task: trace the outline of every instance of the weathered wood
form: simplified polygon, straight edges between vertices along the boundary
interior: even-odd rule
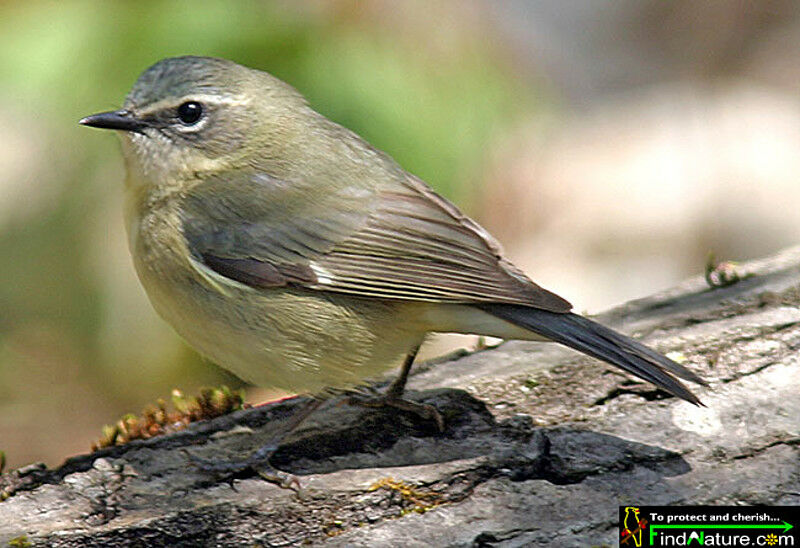
[[[740,273],[752,275],[726,288],[710,289],[701,278],[690,280],[673,290],[621,306],[599,318],[606,323],[639,336],[662,352],[669,352],[710,381],[710,388],[696,390],[707,407],[694,407],[623,376],[600,363],[553,345],[517,342],[418,368],[410,383],[412,395],[441,409],[448,427],[439,435],[434,425],[398,412],[325,405],[277,453],[274,464],[299,476],[304,497],[263,481],[252,472],[225,479],[212,478],[189,465],[184,450],[206,457],[239,457],[263,442],[288,419],[297,401],[240,412],[196,425],[183,432],[73,458],[54,471],[35,466],[0,477],[0,489],[14,492],[0,507],[0,545],[20,535],[41,546],[284,546],[308,542],[336,546],[576,546],[616,544],[618,504],[800,504],[800,247],[741,267]]]

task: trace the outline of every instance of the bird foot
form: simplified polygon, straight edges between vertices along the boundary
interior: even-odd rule
[[[237,461],[229,461],[205,459],[192,454],[185,450],[183,452],[194,466],[205,472],[215,474],[234,474],[248,470],[252,470],[265,480],[282,488],[293,490],[301,494],[301,486],[297,477],[277,469],[270,463],[270,458],[277,448],[271,445],[260,448],[246,459]]]
[[[439,431],[444,433],[445,427],[444,420],[441,414],[433,405],[420,403],[408,400],[398,396],[389,393],[384,395],[370,396],[350,396],[344,402],[350,405],[373,408],[381,408],[390,407],[415,414],[421,418],[427,420],[433,420],[436,424]]]
[[[300,425],[309,416],[322,405],[323,400],[313,399],[306,403],[297,411],[293,414],[289,421],[279,433],[272,438],[270,442],[260,447],[244,460],[234,461],[209,460],[198,457],[184,450],[185,455],[197,468],[210,473],[233,475],[248,470],[253,470],[264,479],[286,489],[293,489],[302,497],[303,493],[298,479],[292,475],[277,469],[271,464],[270,460],[284,439]]]

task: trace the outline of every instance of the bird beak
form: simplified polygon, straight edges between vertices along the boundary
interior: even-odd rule
[[[143,121],[138,119],[128,110],[123,109],[119,110],[99,113],[88,116],[80,120],[79,124],[96,128],[129,131],[138,131],[147,125]]]

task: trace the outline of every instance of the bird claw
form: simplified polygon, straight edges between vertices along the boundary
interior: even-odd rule
[[[372,408],[379,408],[390,407],[412,413],[425,420],[433,420],[436,424],[439,432],[444,432],[445,428],[444,420],[437,408],[432,405],[419,403],[388,394],[375,396],[365,397],[351,396],[345,400],[346,404]]]
[[[183,450],[184,455],[191,461],[194,466],[205,472],[212,473],[225,473],[232,474],[251,469],[263,479],[284,489],[290,489],[302,495],[302,487],[298,478],[290,474],[277,469],[268,461],[275,449],[271,450],[266,456],[262,450],[256,451],[250,458],[238,461],[228,461],[205,459],[192,454],[188,450]]]
[[[269,482],[277,485],[283,489],[290,489],[302,496],[303,490],[299,479],[293,475],[279,470],[268,464],[265,468],[264,466],[259,467],[251,466],[262,479]]]
[[[246,460],[242,461],[226,461],[206,459],[194,455],[186,450],[181,451],[192,463],[195,467],[205,472],[214,473],[233,473],[242,471],[252,467],[252,463]]]

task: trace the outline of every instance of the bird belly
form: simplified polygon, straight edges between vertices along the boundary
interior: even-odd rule
[[[355,307],[339,299],[305,294],[283,289],[259,290],[244,289],[223,295],[203,288],[196,288],[188,292],[183,288],[172,288],[150,283],[145,286],[156,311],[196,350],[214,362],[253,384],[280,388],[294,392],[317,393],[327,388],[352,388],[379,374],[400,364],[404,356],[421,340],[423,335],[382,329],[380,325],[383,312],[363,303]]]
[[[327,388],[342,389],[353,388],[401,364],[405,356],[421,343],[425,335],[416,325],[397,321],[409,314],[400,309],[408,304],[291,288],[255,289],[226,278],[196,264],[180,239],[170,241],[155,236],[166,231],[148,229],[147,219],[143,219],[134,242],[134,262],[138,275],[155,310],[198,352],[244,380],[260,386],[274,387],[297,393],[318,393]]]
[[[422,341],[424,333],[391,326],[389,320],[397,317],[393,304],[290,289],[258,290],[246,287],[226,287],[224,292],[209,287],[195,279],[176,282],[151,271],[146,267],[137,269],[146,291],[156,311],[198,352],[247,381],[260,386],[275,387],[290,391],[315,394],[327,388],[345,389],[354,387],[400,364],[406,354]]]

